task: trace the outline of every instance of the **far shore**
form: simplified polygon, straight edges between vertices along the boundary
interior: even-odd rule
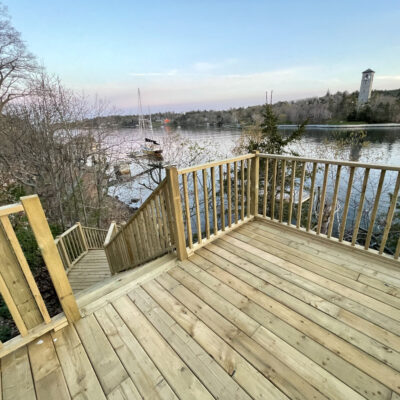
[[[375,124],[308,124],[306,128],[309,129],[333,129],[331,128],[338,129],[352,129],[356,128],[358,129],[363,128],[361,129],[392,128],[400,128],[400,123],[377,123]],[[298,126],[295,124],[283,124],[278,126],[278,128],[295,128]]]

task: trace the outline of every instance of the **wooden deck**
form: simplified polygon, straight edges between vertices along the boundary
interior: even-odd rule
[[[96,249],[98,250],[90,250],[75,264],[71,268],[68,273],[68,278],[74,293],[84,290],[102,281],[111,276],[109,265],[104,250]]]
[[[340,400],[363,399],[400,400],[400,269],[392,262],[355,252],[348,246],[325,243],[311,236],[267,222],[254,221],[247,223],[200,249],[187,260],[164,268],[160,266],[145,278],[122,286],[80,307],[85,316],[75,324],[48,335],[1,359],[1,379],[3,399],[174,399],[336,399]]]

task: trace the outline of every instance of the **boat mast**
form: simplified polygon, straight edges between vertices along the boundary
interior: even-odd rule
[[[141,99],[140,89],[138,87],[138,104],[139,122],[139,130],[140,134],[143,134],[145,131],[145,122],[143,114]]]
[[[139,130],[140,134],[146,133],[146,131],[148,131],[153,134],[153,129],[151,116],[150,109],[149,110],[149,119],[145,119],[143,113],[142,106],[140,89],[138,87],[138,103],[139,123]]]
[[[151,116],[150,107],[148,107],[149,117],[148,124],[149,122],[149,130],[151,133],[152,135],[153,133],[152,118]]]

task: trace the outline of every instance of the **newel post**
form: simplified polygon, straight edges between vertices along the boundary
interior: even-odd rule
[[[89,248],[86,237],[85,233],[80,222],[77,222],[78,227],[79,231],[82,241],[86,254],[87,253]]]
[[[251,192],[250,215],[258,215],[258,210],[259,188],[259,167],[260,161],[259,152],[260,151],[256,150],[252,152],[255,154],[255,157],[251,159]]]
[[[180,193],[179,187],[178,172],[177,168],[173,166],[166,167],[168,190],[168,194],[170,198],[171,208],[172,215],[171,216],[174,238],[177,254],[178,260],[183,260],[188,258],[186,247],[186,243],[184,226]]]
[[[43,209],[40,201],[38,195],[33,195],[20,198],[30,225],[36,239],[39,248],[41,252],[62,307],[68,321],[75,322],[81,318],[80,313],[59,253],[55,243]]]

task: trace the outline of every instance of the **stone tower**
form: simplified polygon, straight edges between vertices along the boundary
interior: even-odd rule
[[[375,71],[371,70],[372,69],[368,69],[362,72],[362,77],[359,95],[358,100],[358,106],[360,106],[368,102],[371,94],[372,86],[373,79]]]

